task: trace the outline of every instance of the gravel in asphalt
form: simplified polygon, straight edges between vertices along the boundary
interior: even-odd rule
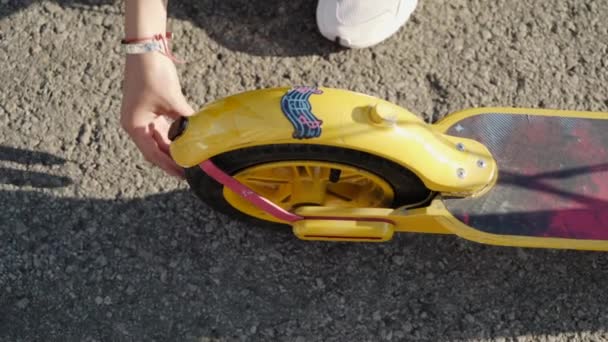
[[[0,341],[606,341],[608,322],[608,253],[507,248],[479,245],[451,236],[398,235],[393,241],[381,244],[358,244],[303,242],[289,234],[248,226],[216,213],[198,201],[185,185],[148,166],[118,124],[123,56],[118,43],[122,36],[121,3],[107,0],[0,0],[0,317]],[[171,26],[175,34],[175,53],[189,62],[178,67],[186,95],[194,107],[238,92],[256,88],[304,84],[344,88],[375,95],[402,105],[426,120],[436,120],[453,111],[475,106],[513,106],[608,111],[608,2],[596,0],[498,1],[462,0],[444,1],[422,0],[412,19],[394,37],[369,50],[339,50],[316,32],[313,0],[183,0],[170,2]]]

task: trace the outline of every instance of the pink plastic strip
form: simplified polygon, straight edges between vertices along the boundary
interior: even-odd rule
[[[260,209],[268,213],[278,219],[289,222],[295,222],[304,218],[289,212],[278,206],[261,196],[220,169],[210,160],[206,160],[198,166],[211,177]]]

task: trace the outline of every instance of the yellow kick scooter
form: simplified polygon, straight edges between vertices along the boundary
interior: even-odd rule
[[[228,97],[209,104],[194,116],[175,121],[170,129],[171,155],[186,171],[187,181],[197,196],[212,208],[241,219],[290,227],[298,238],[308,240],[355,241],[377,242],[390,240],[395,232],[454,234],[476,242],[509,246],[599,250],[608,250],[608,113],[516,108],[477,108],[456,112],[433,124],[429,124],[403,108],[378,98],[345,90],[325,88],[297,87],[254,90]]]

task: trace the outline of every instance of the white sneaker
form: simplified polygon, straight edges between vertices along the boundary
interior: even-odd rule
[[[390,37],[400,29],[407,21],[417,5],[417,0],[319,0],[317,8],[317,24],[322,35],[332,41],[338,41],[341,45],[351,48],[363,48],[375,45]]]

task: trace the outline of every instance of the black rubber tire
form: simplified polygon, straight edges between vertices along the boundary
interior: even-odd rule
[[[262,164],[275,162],[304,160],[330,162],[357,167],[378,176],[391,185],[394,192],[394,199],[391,207],[395,208],[405,205],[417,204],[429,199],[432,193],[413,172],[397,164],[377,156],[359,151],[329,146],[302,144],[285,144],[281,145],[267,145],[240,149],[224,153],[212,158],[213,162],[226,173],[233,175],[241,170]],[[185,169],[187,182],[197,197],[210,207],[215,210],[250,224],[260,226],[287,227],[284,225],[262,220],[245,214],[231,206],[223,197],[223,186],[210,177],[197,166]]]

